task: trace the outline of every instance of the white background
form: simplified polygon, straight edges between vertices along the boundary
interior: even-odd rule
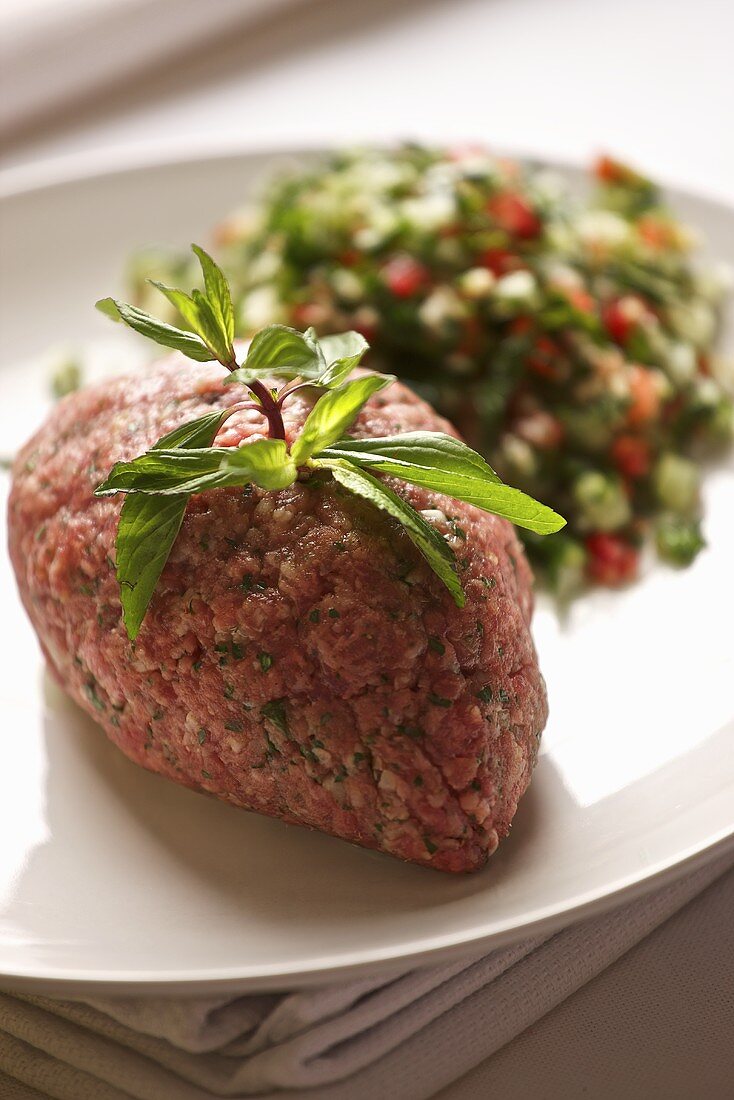
[[[3,165],[81,151],[210,144],[227,141],[256,145],[393,136],[480,138],[502,147],[583,160],[602,148],[627,157],[664,179],[723,197],[734,197],[734,145],[731,122],[734,105],[734,4],[727,0],[332,0],[304,0],[288,14],[271,10],[262,22],[195,47],[185,60],[160,65],[152,77],[94,97],[69,120],[55,117],[7,147]],[[13,88],[3,88],[7,111],[12,105]],[[209,0],[208,10],[230,4],[230,0]],[[182,13],[190,0],[181,0],[171,8]]]

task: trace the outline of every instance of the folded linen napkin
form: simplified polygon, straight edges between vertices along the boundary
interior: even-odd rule
[[[404,973],[391,979],[375,978],[294,993],[192,1000],[143,998],[85,1001],[64,1001],[10,993],[0,995],[0,1071],[17,1084],[19,1100],[35,1100],[34,1092],[59,1100],[211,1100],[216,1097],[251,1097],[266,1100],[284,1091],[289,1100],[367,1100],[381,1093],[404,1100],[425,1100],[500,1048],[601,971],[726,872],[734,885],[734,854],[728,853],[671,885],[601,917],[585,921],[549,937],[540,937],[485,955]]]

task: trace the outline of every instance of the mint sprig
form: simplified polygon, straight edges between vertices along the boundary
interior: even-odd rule
[[[121,593],[124,625],[132,641],[136,637],[149,603],[181,526],[189,495],[181,494],[162,500],[136,493],[131,493],[126,496],[121,512],[116,541],[116,571]],[[156,444],[157,448],[195,448],[210,446],[231,409],[211,413],[179,427],[166,435]]]
[[[154,283],[178,311],[186,328],[169,325],[136,308],[107,297],[96,304],[104,313],[168,348],[176,349],[197,362],[218,361],[231,373],[227,381],[244,387],[243,401],[177,428],[160,439],[151,449],[131,461],[117,463],[94,493],[99,496],[127,493],[116,534],[117,568],[125,628],[134,641],[184,518],[187,502],[192,494],[228,487],[252,484],[270,492],[286,488],[308,471],[328,474],[343,488],[369,502],[398,521],[461,608],[466,601],[450,544],[426,518],[376,475],[387,475],[469,503],[543,535],[556,531],[566,524],[562,517],[518,490],[504,485],[482,457],[455,438],[437,432],[413,432],[390,437],[352,439],[345,434],[371,396],[395,379],[374,372],[348,378],[369,347],[362,336],[353,332],[319,338],[312,329],[303,333],[283,325],[271,325],[255,335],[243,360],[238,362],[234,341],[234,316],[230,291],[222,271],[205,251],[192,245],[202,267],[205,290],[191,293]],[[212,445],[226,417],[242,408],[259,410],[267,422],[267,437],[232,449]],[[316,399],[297,437],[288,445],[282,413],[283,404],[297,391],[306,388]]]

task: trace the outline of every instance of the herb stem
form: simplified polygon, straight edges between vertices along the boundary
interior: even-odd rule
[[[247,383],[248,387],[259,402],[263,413],[268,421],[269,438],[285,440],[285,430],[281,411],[278,403],[266,386],[260,380],[256,379]]]
[[[301,381],[295,385],[287,386],[280,391],[277,397],[277,403],[280,408],[287,399],[300,390],[314,387],[314,381]]]

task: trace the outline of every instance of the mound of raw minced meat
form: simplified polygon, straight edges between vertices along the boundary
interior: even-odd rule
[[[145,371],[86,389],[65,399],[16,459],[10,503],[10,547],[21,595],[53,673],[68,694],[95,719],[124,754],[148,769],[247,809],[324,831],[361,845],[446,871],[471,871],[481,867],[506,833],[528,783],[547,714],[546,696],[529,629],[532,604],[530,571],[511,524],[465,504],[397,481],[392,486],[428,518],[454,547],[468,601],[460,610],[398,523],[325,478],[313,477],[280,492],[226,488],[193,497],[135,645],[125,634],[114,565],[116,529],[122,497],[96,499],[92,492],[116,461],[134,458],[175,426],[237,401],[236,387],[226,386],[219,367],[195,365],[174,354]],[[396,383],[371,399],[350,431],[355,435],[453,429],[408,389]],[[253,411],[234,414],[216,441],[225,447],[262,436],[262,419]],[[289,436],[302,425],[310,406],[299,394],[284,409]]]

